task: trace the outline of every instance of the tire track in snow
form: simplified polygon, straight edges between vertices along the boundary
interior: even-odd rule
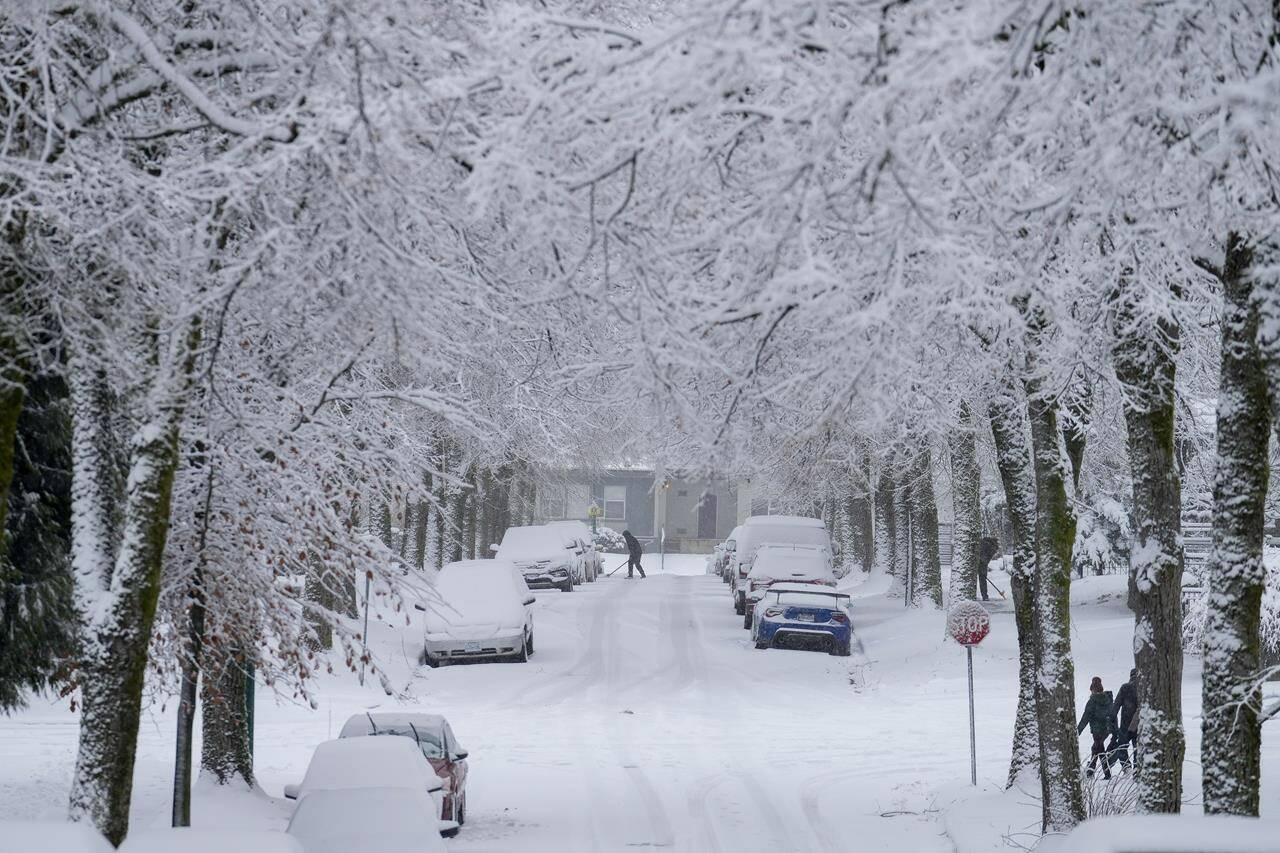
[[[600,596],[600,602],[592,608],[590,624],[582,639],[578,655],[568,667],[550,677],[547,682],[530,690],[523,689],[508,697],[505,703],[520,706],[560,704],[572,696],[578,695],[607,680],[610,666],[606,658],[605,646],[609,644],[610,626],[616,622],[615,616],[622,600],[628,597],[627,587],[620,585],[615,591],[611,590]]]
[[[690,814],[700,841],[698,849],[712,853],[719,853],[722,849],[715,831],[715,821],[712,817],[708,803],[708,799],[713,789],[732,777],[726,773],[715,773],[696,780],[686,789],[686,798]]]

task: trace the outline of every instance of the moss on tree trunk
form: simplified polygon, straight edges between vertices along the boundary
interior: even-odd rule
[[[1181,696],[1183,662],[1181,593],[1183,565],[1181,538],[1181,496],[1174,449],[1175,360],[1180,342],[1176,321],[1147,300],[1146,289],[1130,274],[1121,278],[1113,298],[1114,341],[1113,358],[1116,375],[1125,390],[1124,405],[1132,480],[1134,540],[1129,581],[1129,605],[1135,616],[1134,647],[1139,707],[1138,810],[1144,813],[1175,813],[1180,810],[1182,769],[1185,752]]]

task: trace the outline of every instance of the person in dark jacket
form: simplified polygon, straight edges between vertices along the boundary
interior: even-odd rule
[[[628,578],[634,577],[633,571],[638,571],[642,579],[646,577],[645,573],[641,565],[641,559],[643,552],[642,544],[634,537],[629,530],[623,530],[622,535],[627,545],[629,557],[627,565],[628,571]]]
[[[997,556],[999,549],[999,543],[995,537],[981,537],[980,543],[978,565],[977,569],[979,590],[983,601],[989,600],[988,596],[987,579],[990,562]]]
[[[1110,779],[1110,765],[1105,755],[1107,737],[1115,733],[1115,723],[1111,711],[1113,700],[1111,692],[1103,689],[1101,678],[1096,676],[1091,680],[1090,690],[1091,694],[1078,725],[1078,734],[1082,733],[1087,726],[1093,738],[1091,757],[1086,774],[1090,779],[1095,775],[1095,767],[1100,761],[1105,778]]]
[[[1110,712],[1116,732],[1111,753],[1111,764],[1120,763],[1127,771],[1131,765],[1129,751],[1131,745],[1136,753],[1138,699],[1136,689],[1138,670],[1131,669],[1129,681],[1123,684],[1117,693]]]

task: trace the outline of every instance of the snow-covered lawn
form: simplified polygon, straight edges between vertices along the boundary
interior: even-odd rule
[[[446,714],[471,757],[467,827],[447,847],[457,851],[564,851],[662,847],[690,851],[798,850],[979,851],[1004,849],[1004,835],[1026,844],[1040,817],[1032,792],[1003,794],[1016,691],[1016,643],[1010,606],[994,601],[992,634],[976,652],[979,791],[969,788],[964,651],[943,638],[942,614],[910,611],[883,595],[886,579],[873,576],[853,589],[855,626],[866,648],[866,662],[807,652],[752,649],[719,579],[705,575],[702,556],[668,556],[664,573],[654,553],[644,557],[649,579],[626,580],[624,571],[569,593],[539,592],[535,613],[536,655],[530,664],[465,665],[433,670],[415,666],[421,629],[380,626],[373,639],[406,703],[359,686],[349,673],[322,679],[318,711],[258,694],[255,763],[264,793],[278,798],[285,783],[299,781],[315,743],[333,736],[351,712],[406,707]],[[64,812],[76,741],[76,716],[63,704],[39,701],[29,710],[0,722],[0,818],[60,818]],[[1108,689],[1117,689],[1131,667],[1131,617],[1124,604],[1124,577],[1112,576],[1076,582],[1073,637],[1078,701],[1082,703],[1090,676],[1101,675]],[[172,704],[152,707],[141,729],[132,825],[164,826],[168,819],[174,720]],[[195,823],[283,827],[292,805],[286,801],[199,789],[194,800]],[[1199,662],[1189,658],[1184,686],[1188,742],[1187,797],[1198,798]],[[1275,815],[1280,749],[1272,739],[1264,745],[1264,814]],[[606,570],[624,560],[609,554]]]

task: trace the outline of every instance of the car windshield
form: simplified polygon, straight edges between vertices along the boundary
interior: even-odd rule
[[[442,732],[417,727],[416,738],[425,757],[431,759],[437,759],[445,757],[442,746]],[[377,731],[369,734],[375,736],[403,736],[411,739],[415,738],[414,726],[396,724],[394,725],[379,725]]]

